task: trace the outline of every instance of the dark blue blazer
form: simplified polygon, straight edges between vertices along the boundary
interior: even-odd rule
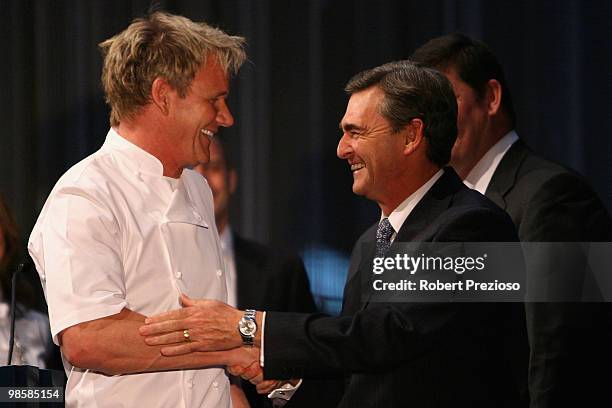
[[[341,372],[347,375],[347,385],[339,407],[488,407],[519,407],[521,398],[517,382],[517,372],[526,371],[526,358],[515,360],[517,346],[526,344],[523,305],[504,303],[384,303],[363,301],[361,294],[361,274],[371,274],[369,254],[362,251],[363,243],[374,243],[376,224],[364,233],[355,246],[345,289],[343,311],[340,317],[283,313],[268,313],[265,330],[265,377],[270,378],[287,378],[306,377],[328,372]],[[517,241],[517,234],[510,218],[485,196],[466,188],[452,168],[446,168],[443,175],[417,205],[398,233],[395,242],[450,242]]]

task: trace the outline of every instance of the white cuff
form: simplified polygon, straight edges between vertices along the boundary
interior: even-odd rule
[[[273,399],[281,399],[287,401],[289,401],[294,394],[302,384],[302,379],[300,379],[298,383],[293,387],[289,382],[285,383],[282,387],[274,390],[268,394],[268,398]]]

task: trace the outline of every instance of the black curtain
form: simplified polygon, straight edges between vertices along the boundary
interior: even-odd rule
[[[375,205],[352,194],[349,167],[334,155],[339,137],[338,124],[347,103],[342,87],[355,72],[389,61],[406,58],[416,47],[432,37],[457,30],[484,40],[493,48],[505,69],[516,105],[519,135],[539,153],[568,165],[587,177],[608,208],[612,210],[612,143],[607,142],[612,130],[606,111],[612,106],[612,51],[610,45],[612,1],[466,1],[444,0],[414,1],[326,1],[178,0],[155,2],[154,7],[212,23],[232,33],[247,36],[249,61],[233,81],[230,102],[237,124],[223,132],[239,170],[239,190],[235,198],[233,225],[246,235],[274,245],[301,249],[317,243],[347,252],[360,233],[379,216]],[[51,188],[62,173],[101,145],[108,129],[108,112],[99,83],[101,60],[96,44],[124,29],[134,17],[141,16],[151,8],[151,1],[1,0],[0,5],[0,77],[3,81],[0,102],[0,189],[15,212],[26,238]]]

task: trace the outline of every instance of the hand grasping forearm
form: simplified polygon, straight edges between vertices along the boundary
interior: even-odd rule
[[[144,336],[146,344],[153,346],[163,345],[162,354],[168,356],[175,356],[200,351],[208,351],[227,350],[242,346],[242,339],[237,330],[237,325],[244,313],[222,302],[214,300],[193,300],[184,295],[180,295],[183,308],[150,317],[145,320],[146,324],[139,329],[140,334]],[[254,341],[254,346],[260,346],[261,332],[257,331]],[[261,326],[261,313],[257,313],[256,317],[259,328]],[[184,341],[187,334],[190,341]]]

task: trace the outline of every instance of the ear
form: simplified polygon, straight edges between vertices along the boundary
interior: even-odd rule
[[[420,145],[424,137],[424,124],[422,120],[418,118],[413,118],[406,126],[402,132],[404,135],[404,144],[403,155],[409,155],[416,151]]]
[[[486,98],[488,111],[489,116],[493,116],[499,111],[501,106],[502,90],[501,84],[495,79],[492,79],[487,82]]]
[[[172,89],[166,80],[160,77],[158,77],[153,81],[151,89],[151,98],[152,102],[164,115],[168,114],[169,110],[169,94]]]
[[[229,170],[228,178],[229,176],[229,190],[231,196],[235,193],[237,186],[237,173],[236,169],[233,168]]]

